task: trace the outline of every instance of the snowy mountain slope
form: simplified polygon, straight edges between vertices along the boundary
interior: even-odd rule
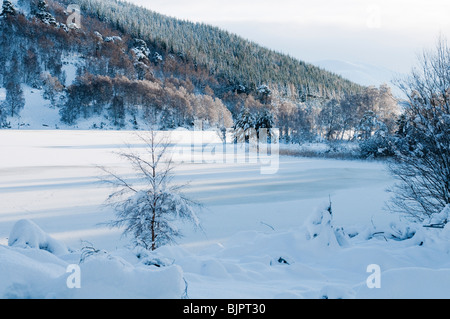
[[[179,127],[191,127],[196,119],[202,119],[210,128],[226,124],[228,128],[244,104],[253,108],[252,112],[277,105],[270,97],[272,90],[279,90],[279,83],[289,83],[290,96],[298,101],[316,100],[322,103],[334,96],[359,92],[362,87],[335,74],[291,57],[265,48],[235,35],[211,26],[192,23],[165,16],[125,2],[76,0],[74,4],[81,5],[83,13],[79,28],[71,28],[68,19],[70,1],[15,0],[1,20],[0,31],[3,35],[0,40],[2,55],[0,66],[0,88],[11,92],[10,99],[0,106],[0,127],[15,128],[20,126],[36,129],[44,125],[64,127],[63,122],[75,128],[112,128],[129,129],[136,113],[141,110],[161,119],[161,129],[173,129]],[[22,114],[22,95],[16,86],[25,84],[37,90],[46,89],[45,95],[60,112],[60,123],[55,123],[51,117],[46,123],[36,123],[26,114]],[[58,94],[61,99],[53,100],[48,91]],[[97,117],[87,125],[89,117]],[[14,43],[7,40],[14,37]]]
[[[49,101],[43,98],[43,94],[42,90],[32,88],[26,85],[22,85],[22,89],[24,93],[25,105],[23,109],[18,117],[8,117],[7,121],[12,129],[55,129],[60,123],[60,118],[58,108],[52,107]]]
[[[356,63],[339,60],[322,60],[314,62],[314,64],[327,70],[340,75],[354,82],[364,86],[374,86],[378,87],[383,84],[390,86],[396,96],[403,96],[403,93],[394,85],[393,81],[401,75],[393,71],[386,68],[366,63]]]
[[[93,129],[118,130],[118,128],[109,121],[105,113],[96,116],[92,116],[86,119],[80,119],[75,125],[71,125],[61,122],[60,110],[52,104],[49,100],[44,98],[44,91],[41,89],[36,89],[26,85],[22,85],[22,88],[25,102],[24,107],[21,111],[19,116],[8,116],[6,121],[11,129],[30,130],[43,130],[66,129],[86,130]],[[141,124],[144,129],[146,123],[141,119],[135,119],[131,116],[127,114],[122,130],[132,130]],[[67,82],[69,83],[75,79],[74,75],[77,63],[73,58],[68,58],[63,70],[67,71]],[[6,90],[0,87],[0,103],[6,98]]]

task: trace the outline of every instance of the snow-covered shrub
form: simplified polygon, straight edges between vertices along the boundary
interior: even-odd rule
[[[343,228],[338,228],[334,226],[333,220],[333,216],[331,204],[329,206],[319,209],[313,214],[310,217],[305,223],[306,231],[306,238],[317,243],[322,246],[333,247],[343,247],[349,245],[348,240],[349,238],[346,234]]]
[[[68,252],[67,247],[62,243],[53,238],[42,230],[39,226],[32,221],[24,219],[17,222],[14,226],[9,236],[8,245],[12,247],[41,249],[45,250],[53,254],[58,255],[63,255]]]
[[[166,267],[170,266],[174,264],[174,260],[172,259],[167,258],[158,254],[152,253],[154,254],[148,254],[145,256],[141,256],[140,260],[143,265],[149,266],[153,266],[158,268],[162,267]]]
[[[413,238],[417,232],[417,227],[408,223],[404,223],[392,222],[389,224],[390,228],[386,233],[387,238],[389,239],[393,239],[399,241],[407,240]]]
[[[96,37],[97,37],[99,41],[103,41],[103,36],[100,32],[96,31],[93,32]]]
[[[396,159],[390,166],[390,172],[399,181],[392,189],[394,195],[391,201],[390,207],[393,212],[403,214],[418,222],[426,222],[435,215],[440,214],[445,206],[450,202],[450,95],[450,78],[447,73],[450,68],[450,47],[442,38],[438,43],[434,52],[424,54],[420,67],[416,69],[400,84],[408,100],[404,107],[404,111],[394,143]]]
[[[80,261],[79,263],[81,264],[85,262],[87,258],[97,255],[102,254],[102,255],[106,255],[107,253],[106,251],[98,249],[95,248],[92,243],[86,242],[84,242],[84,244],[82,248],[81,249]]]

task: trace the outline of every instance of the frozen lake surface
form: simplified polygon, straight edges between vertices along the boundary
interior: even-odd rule
[[[279,230],[284,230],[296,224],[300,225],[311,212],[331,199],[333,203],[337,220],[341,223],[365,223],[371,219],[382,219],[385,215],[383,211],[384,202],[389,196],[383,191],[392,184],[392,178],[385,172],[383,164],[357,161],[342,161],[281,157],[277,174],[261,175],[259,163],[233,163],[209,164],[178,163],[176,169],[176,182],[190,182],[185,192],[206,206],[201,216],[206,234],[192,234],[182,242],[200,241],[206,236],[209,240],[230,236],[240,230],[260,230],[265,228],[263,222]],[[124,149],[126,143],[137,145],[132,149],[137,151],[142,144],[132,132],[88,131],[1,131],[0,136],[0,193],[2,205],[0,212],[0,241],[4,243],[14,222],[26,218],[32,219],[56,237],[73,244],[82,239],[97,242],[103,247],[111,248],[110,238],[116,236],[117,232],[96,226],[112,217],[106,208],[102,206],[112,189],[100,183],[98,177],[103,173],[97,166],[105,166],[122,172],[127,175],[132,173],[121,159],[113,153]]]

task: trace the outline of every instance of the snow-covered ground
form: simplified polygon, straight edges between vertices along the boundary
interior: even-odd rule
[[[91,130],[95,129],[114,130],[118,128],[107,118],[105,114],[92,116],[87,119],[82,118],[78,119],[76,123],[72,125],[65,124],[61,120],[60,109],[48,100],[44,98],[44,90],[33,88],[27,85],[22,84],[23,95],[25,104],[23,109],[20,112],[20,116],[7,116],[6,122],[10,125],[7,126],[12,129],[29,130],[53,130],[57,129],[68,130]],[[75,56],[69,56],[64,59],[63,71],[66,73],[66,84],[70,85],[76,79],[76,66],[82,62]],[[124,120],[124,129],[134,130],[134,125],[132,115],[127,115]],[[0,103],[6,99],[6,89],[0,87]],[[137,123],[143,129],[145,129],[145,124],[138,116]]]
[[[275,174],[261,174],[261,164],[256,162],[216,162],[205,156],[206,162],[180,162],[175,171],[177,182],[190,182],[187,194],[205,205],[199,215],[203,229],[195,231],[186,226],[177,245],[163,247],[152,253],[129,249],[127,238],[121,237],[121,231],[101,225],[114,217],[111,209],[103,204],[112,190],[98,181],[102,173],[98,165],[107,166],[125,177],[132,173],[127,164],[113,153],[128,144],[137,152],[143,145],[132,132],[121,131],[3,130],[0,134],[0,298],[190,298],[249,299],[298,298],[450,298],[450,229],[427,229],[411,224],[385,211],[384,206],[390,195],[385,190],[394,183],[381,162],[345,161],[281,156]],[[187,133],[180,130],[174,133],[178,140],[185,138]],[[331,198],[332,216],[327,210]],[[197,155],[202,152],[200,147],[195,149]]]

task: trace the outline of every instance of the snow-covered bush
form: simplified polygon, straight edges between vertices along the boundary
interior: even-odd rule
[[[450,47],[442,38],[437,44],[436,50],[430,53],[425,53],[421,62],[420,69],[415,69],[400,85],[407,97],[408,101],[405,106],[399,129],[395,137],[395,148],[396,160],[390,167],[390,172],[399,182],[392,188],[393,196],[390,207],[393,212],[404,214],[416,221],[421,222],[427,221],[435,215],[441,213],[443,209],[450,201],[450,89],[450,79],[448,71],[450,67]]]
[[[160,53],[156,52],[154,52],[153,56],[152,54],[151,62],[152,62],[156,64],[157,64],[163,61],[163,57]]]
[[[68,252],[67,247],[62,243],[53,238],[42,230],[39,226],[32,221],[24,219],[17,222],[14,226],[9,236],[8,245],[12,247],[29,248],[45,250],[53,254],[58,255],[63,255]]]
[[[321,246],[332,247],[344,247],[349,245],[348,238],[349,238],[342,227],[335,227],[333,221],[333,214],[331,204],[323,208],[318,209],[315,213],[311,215],[305,224],[306,230],[306,239],[317,243]]]

